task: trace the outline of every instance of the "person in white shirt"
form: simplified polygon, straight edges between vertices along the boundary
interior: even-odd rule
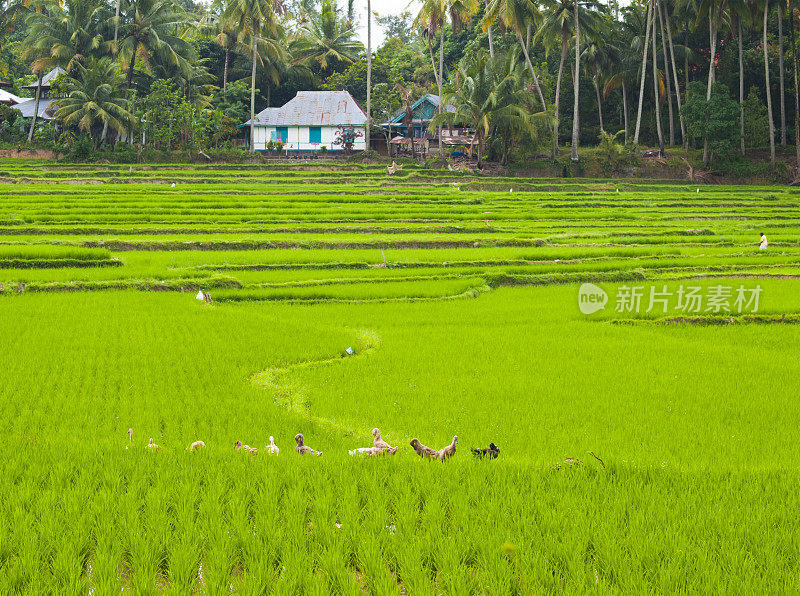
[[[761,233],[760,244],[760,250],[762,250],[766,249],[768,245],[767,238],[763,232]]]

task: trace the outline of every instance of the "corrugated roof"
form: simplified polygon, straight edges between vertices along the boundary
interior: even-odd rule
[[[49,120],[53,118],[53,114],[55,110],[55,106],[50,104],[55,100],[50,99],[40,98],[39,105],[38,117]],[[35,99],[25,99],[20,103],[14,106],[13,107],[21,112],[23,117],[28,118],[32,118],[34,113],[35,105]]]
[[[427,93],[429,94],[425,94],[412,104],[412,111],[416,110],[421,103],[426,100],[436,107],[438,107],[440,103],[440,98],[438,95]],[[387,126],[393,124],[397,124],[401,125],[405,115],[405,108],[400,108],[395,112],[390,121],[381,124],[381,126]],[[445,109],[449,112],[455,112],[456,110],[455,106],[448,104]],[[419,120],[415,119],[415,123]]]
[[[367,120],[366,114],[363,110],[347,91],[299,91],[295,97],[280,108],[267,108],[256,115],[255,125],[260,126],[336,126],[341,125],[364,126]],[[243,126],[251,124],[249,119]]]
[[[51,85],[55,78],[62,74],[66,74],[66,71],[60,67],[56,67],[45,75],[42,80],[42,87],[48,87]],[[24,88],[33,89],[37,89],[38,81],[31,84],[23,87]]]
[[[7,105],[13,106],[25,100],[7,91],[0,89],[0,103]]]

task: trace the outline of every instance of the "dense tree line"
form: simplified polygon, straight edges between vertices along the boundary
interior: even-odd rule
[[[467,125],[473,132],[477,155],[503,161],[534,151],[558,157],[568,143],[572,160],[579,160],[578,146],[619,140],[629,145],[701,147],[704,161],[731,159],[751,148],[768,148],[774,165],[777,146],[795,145],[798,151],[798,0],[638,0],[626,7],[594,0],[424,0],[418,13],[378,17],[387,39],[369,55],[356,36],[358,22],[367,18],[366,6],[327,0],[215,0],[207,7],[188,0],[11,0],[0,4],[0,75],[13,82],[17,91],[59,66],[67,72],[53,89],[59,96],[56,115],[61,143],[87,137],[94,146],[124,140],[164,150],[224,147],[237,135],[236,127],[267,105],[281,105],[301,89],[346,89],[368,108],[373,122],[381,122],[425,92],[437,93],[457,110],[437,114],[432,127]],[[55,129],[28,122],[24,133],[31,141]],[[9,111],[1,110],[2,134],[19,134]]]

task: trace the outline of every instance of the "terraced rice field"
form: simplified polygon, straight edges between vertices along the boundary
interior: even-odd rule
[[[66,166],[0,162],[0,404],[0,593],[509,594],[608,592],[797,592],[800,579],[798,525],[800,327],[800,191],[784,187],[691,186],[656,182],[474,178],[454,173],[410,170],[389,178],[381,167]],[[420,460],[409,445],[411,437],[439,450],[455,436],[460,437],[455,455],[444,463]],[[400,451],[394,456],[351,458],[347,450],[371,445],[373,426]],[[580,310],[583,283],[591,283],[607,295],[606,307],[590,315]],[[497,460],[476,460],[468,451],[492,442],[502,450]],[[292,448],[298,431],[323,457],[299,457]],[[236,439],[260,449],[254,457],[233,450]],[[282,451],[276,459],[265,452],[270,434]],[[767,251],[757,248],[760,231],[770,239]],[[205,449],[189,453],[187,445],[202,439]],[[202,288],[214,304],[194,299]],[[144,449],[151,436],[160,450]]]

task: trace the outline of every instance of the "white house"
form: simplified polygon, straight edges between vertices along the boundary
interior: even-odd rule
[[[347,91],[299,91],[294,98],[280,108],[267,108],[256,115],[254,127],[255,150],[266,151],[268,141],[282,142],[284,150],[295,151],[314,151],[324,147],[330,151],[339,151],[344,147],[334,144],[338,127],[361,132],[361,136],[357,137],[353,145],[353,150],[364,150],[366,146],[365,133],[367,117],[365,112]],[[238,127],[244,129],[249,145],[250,119]]]

